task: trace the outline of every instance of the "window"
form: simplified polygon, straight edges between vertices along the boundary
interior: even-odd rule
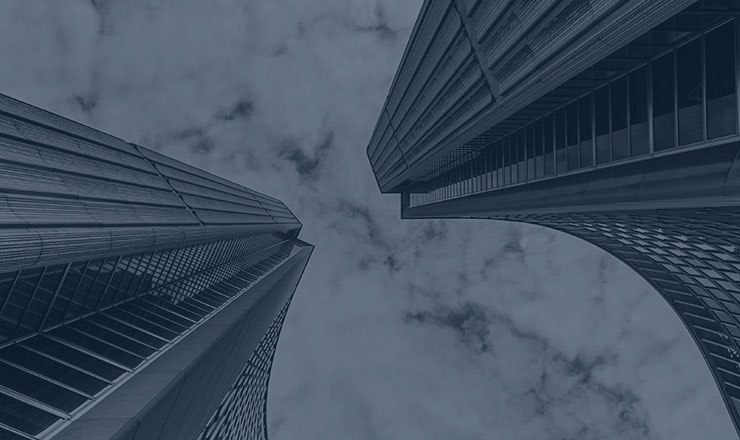
[[[520,130],[516,133],[518,149],[518,181],[523,182],[527,180],[526,167],[526,153],[525,134],[525,130]]]
[[[548,114],[543,121],[543,133],[545,157],[545,175],[549,176],[555,174],[554,133],[554,123],[552,114]]]
[[[674,113],[675,112],[674,93],[674,53],[672,52],[654,61],[652,65],[653,112],[654,147],[655,151],[659,151],[675,147],[676,143],[675,138]]]
[[[508,137],[502,141],[502,145],[504,157],[504,185],[510,185],[512,181],[511,178],[511,161],[510,138]]]
[[[510,167],[511,171],[511,183],[514,184],[519,182],[518,163],[518,149],[517,136],[514,134],[509,137],[509,146],[511,154],[511,163]]]
[[[498,141],[495,148],[497,160],[497,170],[498,168],[497,176],[498,186],[500,187],[505,184],[505,173],[504,146],[504,141]]]
[[[737,133],[737,112],[735,66],[735,49],[734,20],[706,34],[706,51],[705,70],[707,77],[706,81],[707,105],[707,134],[710,139]]]
[[[593,166],[593,153],[592,130],[591,117],[592,119],[592,95],[590,94],[579,100],[579,123],[580,157],[580,168]]]
[[[611,100],[612,160],[617,160],[629,157],[629,148],[627,134],[627,77],[623,76],[611,83]]]
[[[596,145],[596,163],[599,164],[609,162],[611,158],[610,119],[610,113],[609,90],[608,86],[597,90],[594,95],[595,103],[595,123]]]
[[[566,106],[566,131],[567,153],[567,168],[569,171],[579,168],[579,155],[578,132],[578,102],[574,102]]]
[[[649,153],[648,103],[648,84],[647,67],[643,66],[629,74],[630,112],[630,132],[631,156],[637,156]]]
[[[527,179],[532,181],[535,177],[535,151],[534,128],[534,124],[530,124],[530,125],[526,127],[526,138],[527,160]]]
[[[556,172],[561,173],[567,171],[566,156],[566,125],[566,118],[565,109],[561,108],[555,112],[555,128]]]
[[[535,158],[536,178],[540,178],[544,177],[545,173],[544,167],[545,163],[544,156],[543,124],[544,121],[540,120],[534,123],[534,136]]]
[[[679,145],[686,145],[703,140],[703,116],[702,101],[703,97],[702,82],[701,49],[701,39],[696,39],[677,49],[677,85]]]

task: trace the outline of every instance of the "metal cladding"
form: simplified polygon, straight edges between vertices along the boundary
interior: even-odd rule
[[[576,0],[564,2],[539,1],[425,0],[368,147],[367,153],[382,192],[401,192],[405,186],[433,169],[433,164],[448,162],[486,139],[483,135],[488,129],[600,59],[694,2],[690,0]]]
[[[123,252],[142,252],[179,244],[234,237],[246,234],[300,229],[300,223],[280,201],[149,150],[0,94],[0,244],[0,270],[4,271],[50,264],[71,259],[102,257]]]

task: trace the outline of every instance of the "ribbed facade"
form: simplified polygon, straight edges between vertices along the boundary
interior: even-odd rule
[[[222,400],[242,371],[269,353],[270,359],[293,293],[313,247],[297,239],[301,224],[282,202],[180,162],[0,94],[0,439],[195,439],[207,426]],[[266,387],[270,364],[252,374],[266,385],[238,396],[253,404],[248,414],[232,403],[231,423],[245,423],[252,438],[264,438]]]
[[[524,222],[556,229],[588,241],[620,259],[647,280],[672,307],[695,340],[716,381],[736,429],[740,432],[740,147],[739,91],[740,79],[740,1],[640,1],[579,0],[563,1],[425,1],[367,150],[381,192],[400,193],[402,218],[478,218]]]

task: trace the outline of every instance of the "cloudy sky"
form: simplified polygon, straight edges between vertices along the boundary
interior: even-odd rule
[[[590,245],[563,234],[532,226],[480,221],[400,221],[397,196],[379,194],[364,151],[422,0],[64,0],[5,0],[0,3],[0,91],[154,149],[284,200],[304,223],[302,238],[318,246],[288,314],[275,361],[268,404],[271,439],[302,439],[734,439],[733,428],[714,383],[687,331],[660,297],[624,265]]]

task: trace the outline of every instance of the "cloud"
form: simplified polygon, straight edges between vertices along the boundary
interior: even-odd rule
[[[591,245],[561,233],[527,225],[492,221],[399,221],[398,197],[379,194],[364,151],[422,2],[381,0],[280,0],[265,2],[234,0],[132,0],[125,2],[70,0],[66,2],[11,0],[0,4],[0,54],[8,61],[0,72],[0,91],[90,124],[284,200],[304,223],[302,238],[318,245],[287,317],[275,361],[268,404],[271,439],[533,439],[659,439],[732,438],[733,429],[713,381],[689,335],[661,298],[626,266]]]

